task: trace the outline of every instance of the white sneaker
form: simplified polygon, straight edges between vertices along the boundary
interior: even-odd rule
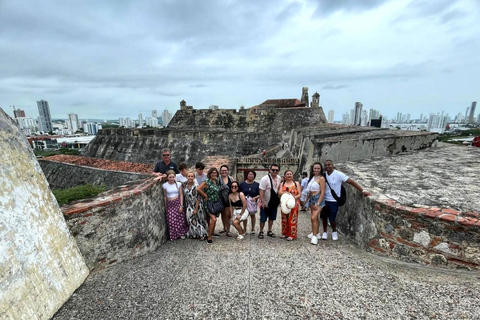
[[[323,232],[321,239],[323,240],[327,240],[328,238],[328,233],[327,232]]]
[[[316,245],[318,244],[318,238],[316,236],[312,236],[311,239],[311,244]]]
[[[237,238],[237,240],[243,240],[244,238],[244,236],[242,235],[238,235]]]
[[[246,220],[248,218],[249,214],[250,213],[246,210],[243,214],[240,219],[240,221]]]
[[[311,233],[306,236],[310,239],[312,239],[313,235],[313,233]]]
[[[335,230],[333,233],[332,231],[332,240],[337,241],[338,239],[338,234]]]
[[[317,239],[321,239],[321,236],[323,236],[319,233],[316,235]]]

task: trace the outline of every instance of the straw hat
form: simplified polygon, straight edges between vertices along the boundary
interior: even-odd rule
[[[295,199],[293,195],[289,193],[285,193],[281,196],[280,203],[282,212],[287,214],[294,208],[296,204]]]

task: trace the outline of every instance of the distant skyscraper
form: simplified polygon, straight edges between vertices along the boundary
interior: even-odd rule
[[[355,103],[354,120],[354,125],[361,125],[361,118],[363,105],[361,102],[357,102]]]
[[[47,132],[53,131],[49,106],[48,102],[43,100],[39,100],[41,101],[37,101],[37,105],[39,114],[39,127],[40,131]]]
[[[366,110],[362,110],[361,115],[360,125],[363,126],[367,126],[368,118],[368,114]]]
[[[24,110],[20,109],[15,109],[15,106],[13,106],[14,110],[14,117],[17,118],[25,118],[26,116]]]
[[[71,129],[73,133],[74,133],[79,130],[80,124],[78,118],[78,116],[79,115],[71,113],[73,114],[68,114],[67,126]]]
[[[101,126],[97,125],[96,123],[90,122],[85,122],[83,126],[84,132],[89,134],[96,135],[99,129],[101,129]]]
[[[473,124],[475,123],[475,119],[474,116],[477,102],[475,101],[473,101],[471,107],[470,106],[470,111],[468,121],[469,124]]]
[[[139,114],[138,117],[139,127],[142,128],[144,123],[143,118],[143,114]]]
[[[470,107],[467,107],[465,114],[465,117],[464,118],[468,121],[469,116],[470,112]]]
[[[370,109],[369,114],[368,123],[371,123],[371,120],[378,119],[379,119],[380,115],[380,112],[378,110],[374,109]]]
[[[350,111],[349,120],[349,124],[352,125],[354,124],[355,118],[355,109],[351,109]]]
[[[346,113],[342,115],[342,124],[347,124],[345,125],[351,124],[350,119],[350,117],[348,113]]]
[[[211,110],[218,110],[219,108],[219,106],[217,105],[210,105],[209,108]]]
[[[333,123],[334,121],[334,110],[330,110],[328,113],[328,123]],[[313,104],[313,101],[312,102]]]
[[[171,119],[172,119],[172,115],[168,110],[164,110],[162,114],[163,125],[167,126]],[[218,110],[218,105],[217,108]]]
[[[449,121],[449,117],[448,115],[444,115],[443,112],[440,114],[430,114],[430,115],[427,127],[427,131],[442,133],[445,131],[446,126]]]
[[[152,110],[152,117],[154,118],[158,118],[158,115],[157,110]]]

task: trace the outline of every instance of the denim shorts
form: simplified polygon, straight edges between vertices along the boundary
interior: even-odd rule
[[[263,205],[260,209],[260,221],[261,223],[265,223],[267,220],[267,218],[272,221],[276,220],[277,214],[277,208],[273,209],[267,207],[263,208]]]
[[[309,207],[313,206],[314,204],[315,206],[318,201],[320,197],[320,193],[317,194],[313,196],[309,199]],[[323,199],[319,206],[321,207],[325,206],[325,199]]]

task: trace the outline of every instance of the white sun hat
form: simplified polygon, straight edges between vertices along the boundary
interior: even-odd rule
[[[294,208],[296,204],[295,199],[293,195],[289,193],[284,193],[281,197],[280,206],[281,204],[281,211],[284,213],[288,214]]]

